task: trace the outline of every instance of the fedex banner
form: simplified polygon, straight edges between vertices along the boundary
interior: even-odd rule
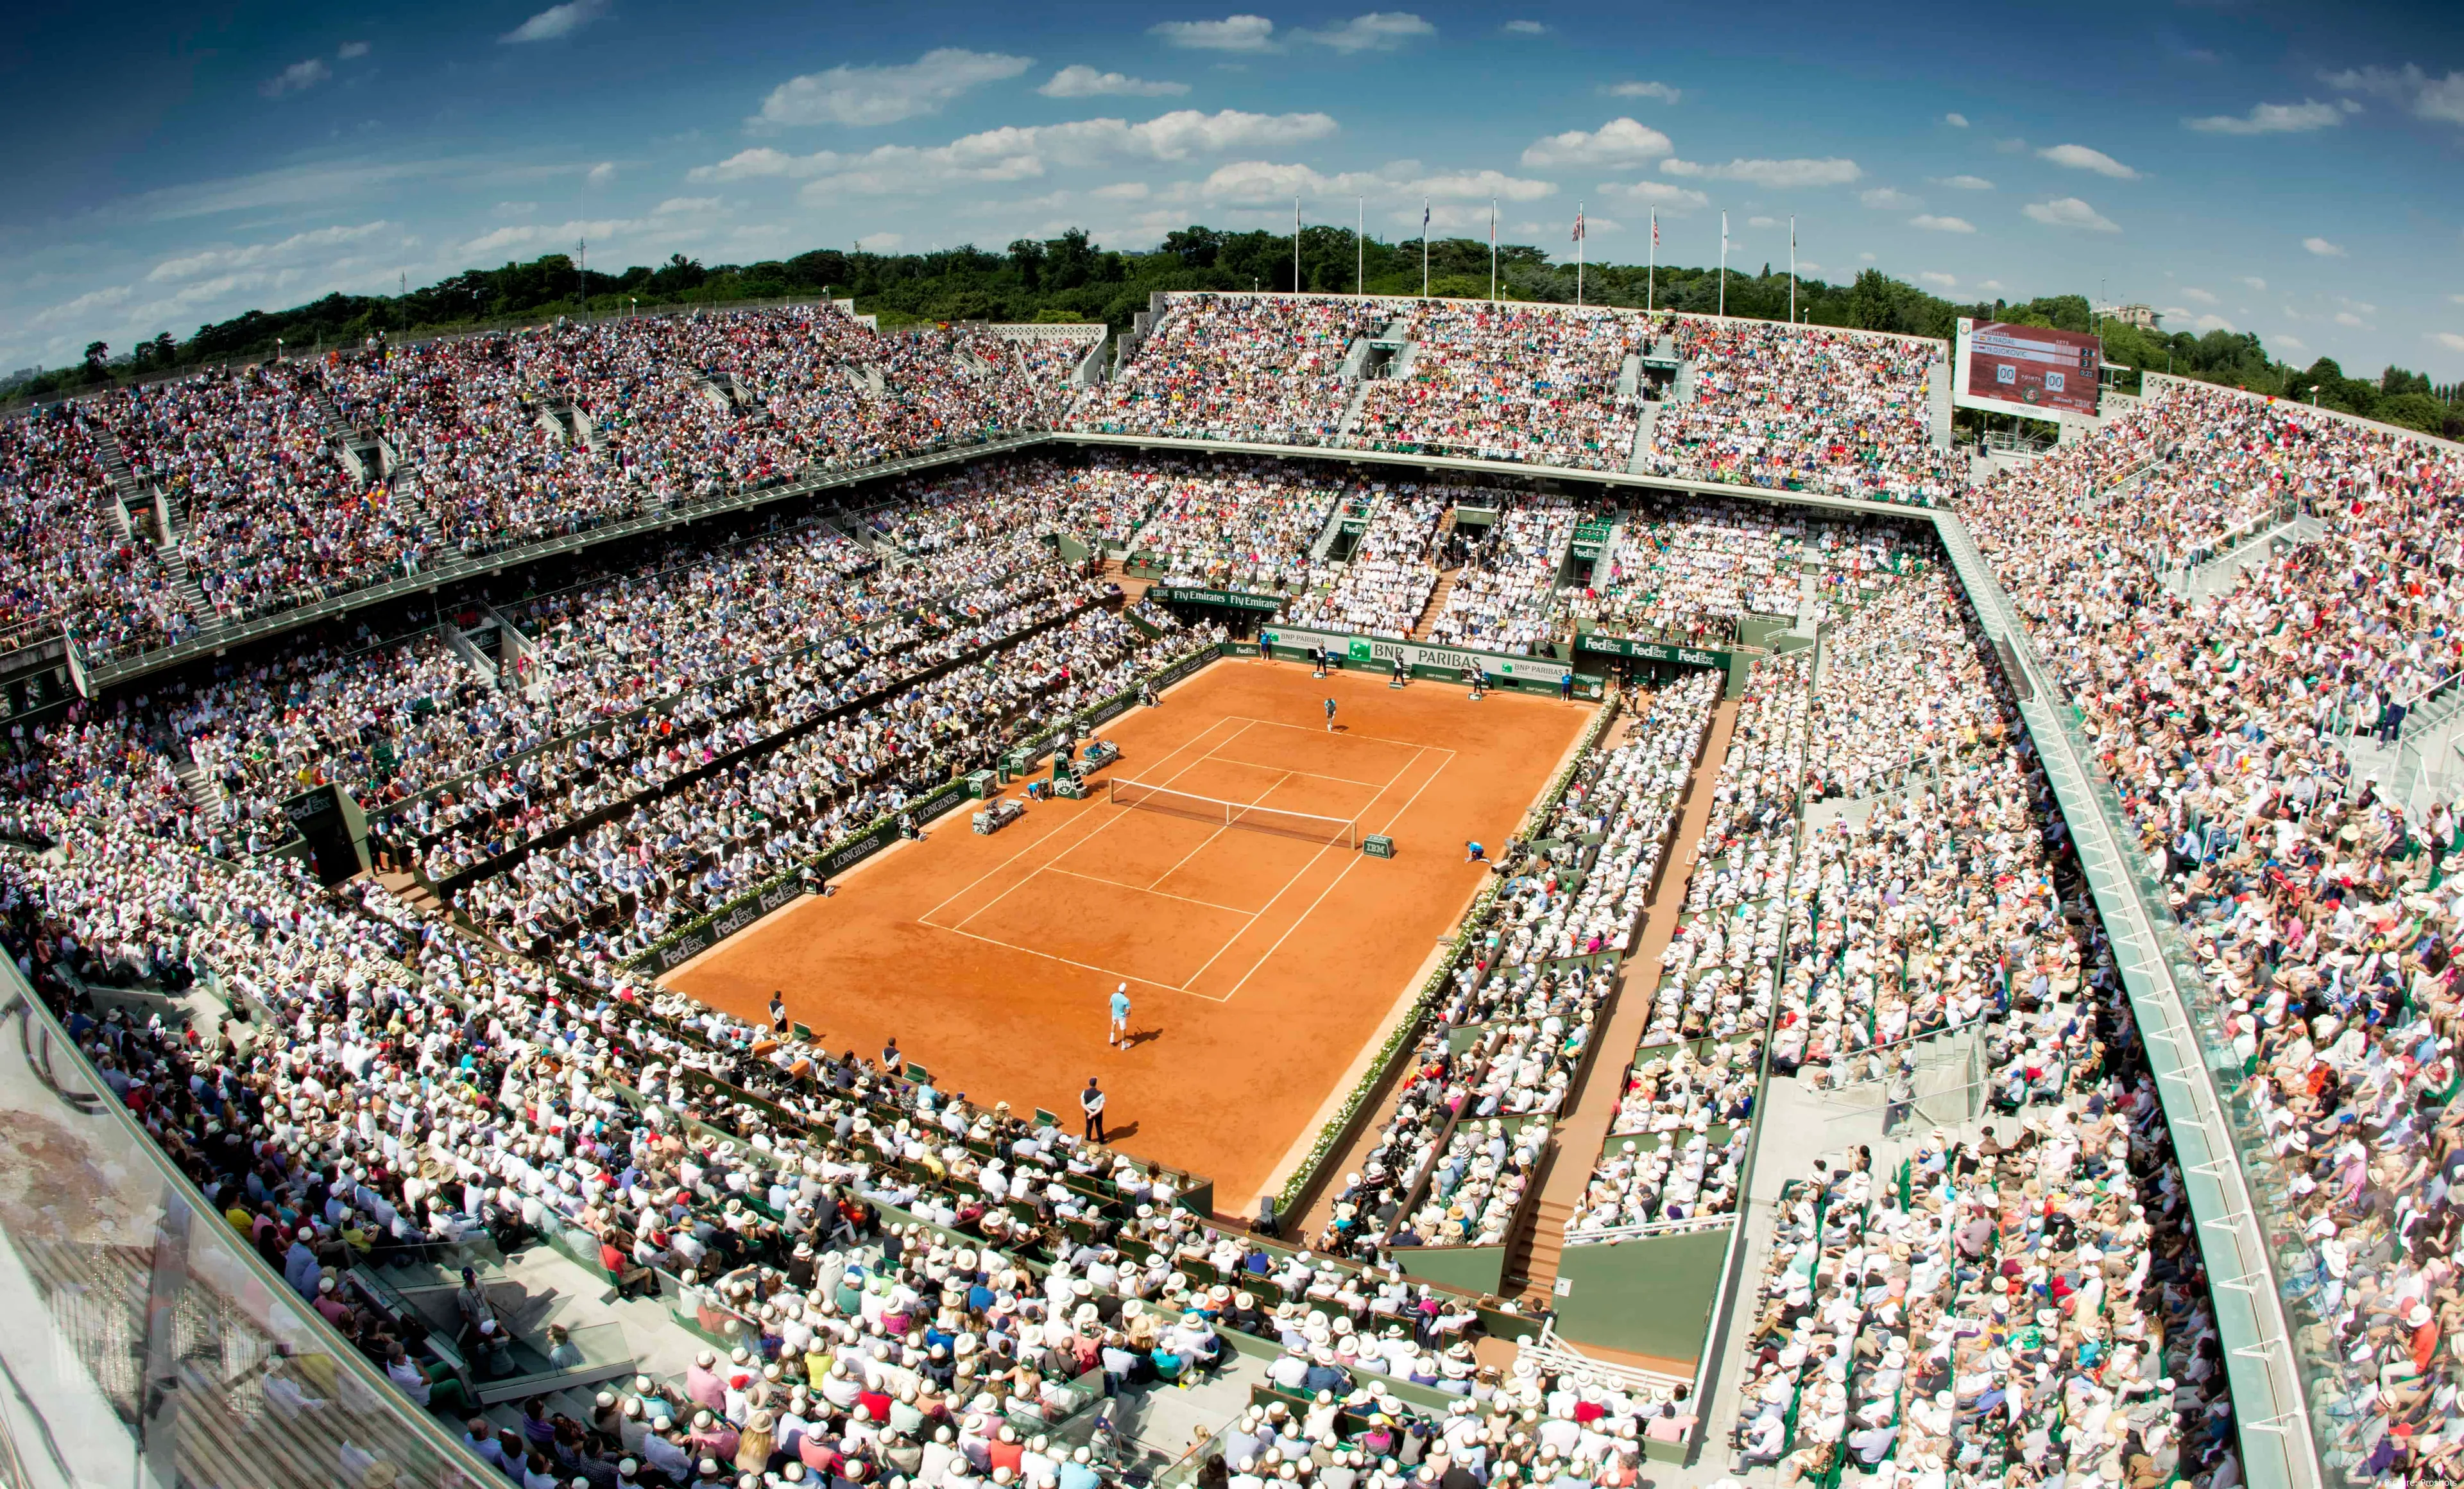
[[[1953,403],[1960,407],[2052,418],[2065,412],[2094,417],[2099,408],[2099,372],[2101,361],[2101,339],[2088,334],[1962,318],[1958,322],[1954,360]]]
[[[1262,632],[1267,645],[1305,650],[1313,645],[1324,648],[1338,657],[1361,666],[1390,666],[1398,655],[1406,667],[1437,669],[1461,673],[1476,667],[1487,677],[1556,686],[1569,669],[1567,663],[1554,658],[1521,656],[1332,633],[1273,627]]]

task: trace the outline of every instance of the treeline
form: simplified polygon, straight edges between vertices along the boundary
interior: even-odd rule
[[[708,266],[678,254],[660,266],[584,272],[565,254],[462,273],[396,297],[334,295],[281,312],[252,311],[175,342],[166,331],[124,351],[96,342],[78,366],[42,372],[5,390],[15,397],[55,395],[217,361],[361,342],[381,332],[395,339],[566,315],[819,297],[850,299],[890,325],[928,322],[1101,322],[1123,330],[1157,291],[1214,289],[1419,295],[1425,267],[1420,240],[1356,242],[1351,230],[1323,225],[1301,232],[1296,260],[1291,235],[1192,227],[1169,233],[1154,252],[1107,251],[1078,229],[1047,240],[1021,239],[998,253],[969,245],[927,254],[889,255],[824,249],[779,260]],[[2464,403],[2455,388],[2433,389],[2426,376],[2390,366],[2376,379],[2349,378],[2329,359],[2300,369],[2273,360],[2255,335],[2219,331],[2166,334],[2110,322],[2101,326],[2109,361],[2301,399],[2451,437],[2464,437]],[[1949,339],[1961,316],[2090,330],[2090,305],[2080,295],[1957,303],[1868,269],[1844,285],[1805,278],[1794,282],[1794,313],[1801,322]],[[1429,294],[1478,300],[1495,291],[1503,300],[1573,303],[1577,298],[1577,268],[1529,245],[1490,245],[1470,237],[1429,241],[1424,278]],[[1710,313],[1723,305],[1723,276],[1712,268],[1592,264],[1581,271],[1580,296],[1590,303]],[[1768,263],[1728,269],[1724,299],[1729,315],[1785,321],[1791,314],[1791,279]]]

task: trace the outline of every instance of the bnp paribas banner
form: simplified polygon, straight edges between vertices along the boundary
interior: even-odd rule
[[[1569,670],[1568,663],[1550,657],[1522,656],[1386,639],[1271,626],[1261,633],[1269,646],[1305,650],[1312,646],[1322,647],[1353,665],[1390,667],[1398,655],[1406,667],[1465,671],[1476,666],[1489,678],[1503,678],[1555,686]]]

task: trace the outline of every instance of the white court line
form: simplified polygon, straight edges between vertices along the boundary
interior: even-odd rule
[[[1298,868],[1283,886],[1279,887],[1275,894],[1259,912],[1262,915],[1282,898],[1283,894],[1287,892],[1319,862],[1325,855],[1333,845],[1330,843],[1323,846]],[[1195,972],[1191,976],[1182,986],[1182,990],[1187,990],[1190,984],[1194,983],[1196,979],[1211,967],[1215,961],[1231,948],[1232,945],[1237,942],[1240,933],[1236,933],[1234,937],[1229,940]],[[1373,803],[1388,789],[1397,780],[1427,751],[1423,749],[1416,749],[1416,753],[1405,762],[1384,787],[1379,788],[1377,793],[1371,798]],[[1237,992],[1239,984],[1235,984],[1235,989],[1224,995],[1224,1001],[1228,1001],[1233,992]],[[1271,956],[1274,948],[1270,947],[1267,955]],[[1351,865],[1347,864],[1344,872],[1347,873]],[[1288,929],[1284,935],[1287,938],[1290,933]],[[1444,767],[1442,763],[1440,767],[1441,773]],[[1342,875],[1338,873],[1337,881],[1341,878]],[[1308,918],[1306,911],[1302,919]],[[1391,827],[1392,817],[1387,824]],[[1281,939],[1275,944],[1280,946]],[[1253,965],[1252,973],[1257,968]],[[1247,981],[1245,975],[1242,982]],[[1431,779],[1436,778],[1434,772]],[[1425,784],[1420,789],[1425,789]],[[1321,895],[1321,901],[1325,896]],[[1295,926],[1300,922],[1295,922]],[[1316,907],[1312,904],[1312,910]]]
[[[1444,747],[1351,733],[1346,729],[1331,731],[1336,738],[1393,744],[1421,752],[1439,752],[1452,756],[1460,751]],[[1320,732],[1311,726],[1295,724],[1284,722],[1257,719],[1246,716],[1225,716],[1242,718],[1248,722],[1296,730],[1314,734]]]
[[[1157,886],[1228,831],[1230,825],[1228,821],[1225,825],[1217,829],[1162,875],[1152,882]],[[1261,805],[1265,797],[1290,778],[1293,773],[1287,771],[1256,798],[1241,805],[1252,808]],[[1222,758],[1210,754],[1207,759]],[[1262,912],[1248,912],[1253,915]]]
[[[1284,942],[1312,916],[1317,908],[1365,855],[1355,855],[1334,878],[1302,916],[1295,920],[1283,935],[1224,995],[1224,1001],[1228,1001],[1280,948]],[[1387,821],[1381,833],[1390,833],[1393,826],[1417,801],[1442,772],[1449,761],[1441,765]]]
[[[1034,956],[1089,970],[1124,982],[1134,982],[1162,990],[1199,997],[1210,1001],[1224,1002],[1226,998],[1190,991],[1185,989],[1028,947],[1020,945],[952,926],[934,925],[939,929],[1008,950]]]
[[[920,922],[931,923],[930,916],[965,896],[982,882],[1005,871],[1020,858],[1041,848],[1049,846],[1050,840],[1049,836],[1031,841],[1005,859],[925,912],[918,919]],[[1174,748],[1159,759],[1158,763],[1168,760],[1196,744],[1221,724],[1230,722],[1234,716],[1225,716],[1198,732],[1182,744]],[[1202,755],[1166,779],[1177,779],[1178,775],[1203,762],[1208,756]],[[1107,821],[1099,824],[1086,835],[1090,837],[1111,824]],[[1240,731],[1236,730],[1233,737],[1237,737]]]
[[[1240,765],[1264,770],[1282,770],[1287,776],[1304,776],[1315,779],[1333,781],[1367,788],[1375,788],[1376,783],[1320,772],[1291,769],[1279,766],[1243,760],[1220,753],[1209,755],[1210,760]]]
[[[1076,878],[1086,881],[1105,884],[1137,893],[1151,895],[1215,909],[1253,919],[1263,911],[1242,909],[1235,907],[1098,877],[1047,866],[1036,872]]]

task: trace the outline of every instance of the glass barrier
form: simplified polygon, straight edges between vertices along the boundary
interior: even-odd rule
[[[2161,878],[2142,849],[2138,825],[2084,727],[2084,714],[2070,701],[2060,674],[2046,661],[1966,532],[1953,519],[1937,522],[1976,607],[2002,632],[2045,693],[2035,716],[2053,721],[2117,860],[2122,885],[2130,894],[2178,1000],[2193,1049],[2176,1049],[2203,1067],[2221,1120],[2206,1130],[2221,1129],[2250,1197],[2252,1222],[2266,1255],[2263,1273],[2213,1282],[2214,1287],[2265,1288],[2280,1299],[2284,1351],[2306,1410],[2266,1416],[2245,1411],[2239,1424],[2253,1471],[2261,1464],[2247,1436],[2254,1432],[2283,1436],[2288,1465],[2298,1472],[2306,1454],[2288,1451],[2300,1442],[2317,1453],[2308,1469],[2319,1478],[2355,1478],[2376,1413],[2361,1409],[2381,1385],[2373,1368],[2350,1369],[2315,1304],[2328,1292],[2322,1267],[2302,1235],[2309,1221],[2298,1211],[2295,1174],[2279,1159],[2250,1099],[2253,1065],[2236,1048],[2227,1027],[2232,994],[2219,990],[2185,934],[2182,899]],[[2358,1268],[2386,1238],[2347,1234]],[[2266,1358],[2274,1352],[2263,1334],[2255,1345],[2233,1351]],[[2224,1216],[2207,1224],[2230,1229],[2240,1216]],[[2229,1235],[2211,1241],[2203,1233],[2203,1248],[2231,1244]]]
[[[0,1232],[1,1411],[11,1485],[267,1486],[304,1489],[496,1489],[500,1480],[440,1423],[418,1411],[288,1288],[151,1143],[4,955],[0,962]]]

